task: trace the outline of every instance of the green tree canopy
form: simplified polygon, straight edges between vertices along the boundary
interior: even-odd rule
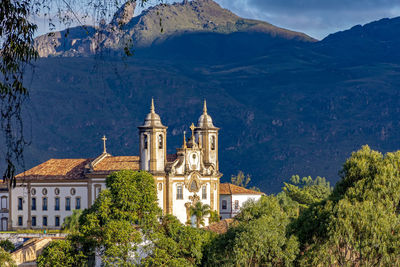
[[[332,194],[329,199],[311,207],[300,218],[296,229],[306,251],[299,261],[302,264],[369,266],[395,266],[400,264],[400,221],[399,217],[400,189],[400,151],[383,155],[376,151],[371,150],[368,146],[364,146],[361,150],[354,152],[350,158],[346,161],[341,172],[341,181],[337,183]]]
[[[200,264],[203,257],[203,252],[205,248],[209,243],[214,234],[205,230],[183,225],[174,215],[167,215],[162,218],[161,223],[156,230],[151,236],[151,243],[148,248],[149,255],[140,263],[145,266],[195,266]]]
[[[299,203],[299,205],[302,209],[306,208],[311,204],[319,202],[327,198],[332,192],[332,188],[329,182],[324,178],[318,176],[315,180],[308,176],[301,179],[298,175],[294,175],[289,183],[284,183],[283,192],[293,200]]]
[[[153,176],[147,172],[141,171],[137,172],[126,170],[113,173],[107,177],[106,184],[108,188],[102,191],[92,207],[84,211],[80,217],[79,226],[79,231],[73,238],[82,245],[82,249],[89,255],[93,255],[95,251],[100,252],[104,263],[110,265],[122,265],[134,262],[134,254],[137,249],[137,245],[143,241],[142,236],[153,229],[158,224],[157,217],[162,213],[157,203],[157,198],[155,185]]]
[[[239,171],[237,175],[232,175],[231,178],[231,182],[232,184],[246,188],[248,187],[251,181],[251,175],[247,174],[246,176],[242,171]],[[254,186],[250,188],[251,190],[260,191],[260,189]]]
[[[298,242],[295,236],[287,234],[287,227],[291,220],[291,218],[281,205],[278,198],[274,196],[263,196],[258,202],[252,201],[246,203],[236,218],[239,224],[229,229],[227,233],[219,236],[213,241],[211,246],[207,249],[207,254],[204,260],[206,266],[258,266],[279,266],[290,265],[296,258],[299,251],[299,247]]]
[[[61,240],[53,241],[43,250],[42,254],[38,256],[37,263],[38,267],[70,267],[85,266],[87,259],[85,255],[80,251],[78,247],[74,246],[72,242],[68,239],[66,240]]]
[[[199,201],[193,206],[192,206],[189,208],[190,216],[195,216],[196,222],[196,227],[199,228],[205,225],[205,217],[210,214],[211,210],[209,205],[205,204],[203,204]]]
[[[74,210],[72,214],[71,215],[66,217],[62,226],[63,230],[65,230],[72,233],[77,232],[79,229],[79,219],[83,211],[81,210]]]

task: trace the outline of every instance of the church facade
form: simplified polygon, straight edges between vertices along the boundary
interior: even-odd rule
[[[105,186],[106,177],[113,172],[126,169],[138,171],[143,170],[152,174],[154,178],[158,197],[158,203],[164,214],[174,214],[183,224],[194,220],[189,215],[189,208],[199,202],[210,205],[211,210],[220,212],[220,208],[227,206],[220,203],[220,179],[222,175],[219,170],[218,153],[218,140],[219,128],[215,127],[204,102],[203,112],[198,120],[197,125],[191,124],[191,135],[187,139],[184,132],[182,146],[176,149],[176,154],[167,154],[167,127],[163,125],[160,116],[155,112],[154,101],[152,100],[150,112],[146,117],[142,126],[139,126],[139,156],[113,156],[106,152],[106,138],[103,137],[104,152],[95,159],[51,159],[17,176],[17,186],[8,192],[9,196],[9,210],[8,229],[59,229],[67,216],[71,215],[74,209],[84,209],[91,206]],[[262,193],[246,191],[247,196],[242,199],[258,199]],[[222,195],[226,198],[226,192]]]

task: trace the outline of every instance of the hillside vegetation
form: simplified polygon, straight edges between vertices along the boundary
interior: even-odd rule
[[[31,167],[49,158],[96,157],[102,150],[100,137],[106,133],[108,152],[114,155],[138,155],[138,128],[148,111],[151,97],[155,97],[156,109],[164,124],[168,126],[168,149],[171,154],[181,145],[183,131],[201,115],[203,98],[207,99],[209,114],[213,117],[215,125],[221,128],[220,139],[220,167],[224,175],[221,181],[228,181],[231,175],[241,170],[252,175],[253,184],[268,193],[281,191],[282,183],[294,174],[327,177],[329,181],[336,183],[341,165],[350,154],[365,144],[384,152],[399,149],[400,137],[399,113],[400,61],[399,18],[386,19],[338,33],[318,42],[304,35],[276,28],[266,23],[246,20],[247,25],[254,23],[265,30],[254,30],[253,26],[226,29],[229,21],[235,25],[240,18],[210,1],[197,1],[157,6],[130,21],[127,25],[127,33],[141,25],[142,36],[135,29],[131,35],[138,40],[154,40],[150,46],[137,46],[133,57],[123,60],[111,52],[94,57],[81,57],[69,47],[57,46],[57,55],[37,60],[33,79],[28,78],[31,84],[31,99],[25,114],[27,123],[32,122],[32,128],[27,127],[27,136],[32,136],[32,144],[26,151],[26,166]],[[156,28],[143,25],[155,25],[157,10],[166,12],[167,17],[162,16],[164,35]],[[197,26],[210,19],[220,25],[226,22],[224,30]],[[174,23],[187,26],[193,30],[173,32]],[[73,36],[71,29],[68,39]],[[194,24],[186,24],[189,19]]]

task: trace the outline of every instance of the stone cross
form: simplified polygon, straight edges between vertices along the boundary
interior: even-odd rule
[[[192,138],[194,135],[194,131],[196,127],[195,126],[193,122],[190,127],[190,128],[192,132]]]
[[[103,145],[104,149],[103,153],[107,153],[106,150],[106,143],[107,137],[106,139],[105,134],[102,139],[103,141]]]

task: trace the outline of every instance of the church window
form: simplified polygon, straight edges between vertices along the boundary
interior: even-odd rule
[[[55,195],[59,195],[60,191],[60,189],[59,188],[55,188]]]
[[[211,139],[211,150],[215,150],[216,146],[215,142],[216,140],[215,141],[215,136],[212,136]]]
[[[18,197],[18,210],[23,210],[23,198],[22,197]]]
[[[31,200],[31,210],[36,210],[36,197],[33,197]]]
[[[47,204],[48,200],[47,202],[47,197],[44,197],[42,200],[42,209],[43,211],[47,211]]]
[[[163,135],[160,134],[158,137],[158,139],[159,149],[163,149]]]
[[[37,224],[36,220],[36,216],[32,216],[31,220],[31,224],[32,226],[36,226]]]
[[[95,199],[98,197],[101,191],[101,185],[95,185]]]
[[[47,216],[43,216],[43,226],[47,226],[48,222],[47,221]]]
[[[72,194],[70,195],[75,195],[76,191],[76,189],[75,188],[71,188],[70,193]]]
[[[57,197],[55,199],[55,209],[56,211],[60,210],[60,199],[61,198]]]
[[[207,187],[205,184],[202,188],[202,199],[207,199]]]
[[[55,226],[58,227],[60,226],[60,217],[59,216],[55,216]]]
[[[158,186],[159,191],[162,191],[162,187],[163,187],[162,183],[159,183]]]
[[[239,208],[239,200],[235,200],[234,205],[235,210],[238,210]]]
[[[76,198],[76,202],[75,205],[76,203],[75,209],[79,209],[77,210],[81,209],[81,198],[79,197]]]
[[[7,203],[7,197],[6,196],[2,196],[1,199],[1,209],[7,209],[8,208]]]
[[[42,194],[45,195],[47,195],[47,189],[45,188],[42,189]]]
[[[65,202],[65,210],[70,211],[71,209],[71,198],[70,197],[66,197]]]
[[[182,185],[178,185],[177,188],[177,192],[176,199],[183,199],[183,189]]]
[[[18,216],[18,226],[23,226],[23,216]]]
[[[190,186],[190,190],[193,191],[198,191],[198,189],[197,184],[195,180],[193,180]]]
[[[146,135],[144,135],[144,149],[148,149],[148,136]]]
[[[226,200],[222,200],[222,209],[225,210],[227,209],[227,201]]]

